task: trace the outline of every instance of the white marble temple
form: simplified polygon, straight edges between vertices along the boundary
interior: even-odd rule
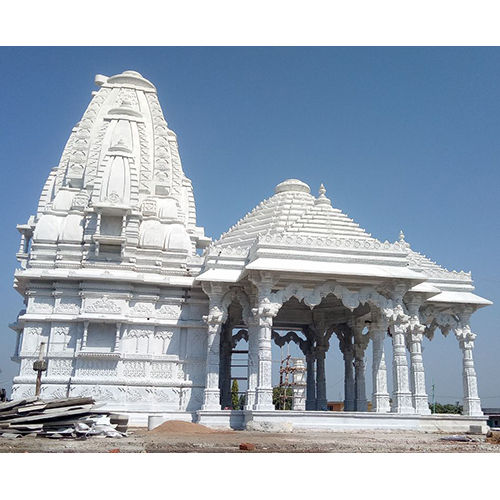
[[[332,203],[322,184],[316,197],[302,180],[290,179],[280,182],[272,194],[213,243],[197,224],[192,184],[183,172],[175,133],[167,126],[154,85],[134,70],[110,77],[98,75],[90,104],[72,131],[58,165],[50,171],[35,214],[18,227],[21,239],[14,285],[27,304],[11,327],[19,335],[14,357],[21,367],[13,382],[13,398],[34,394],[35,374],[31,368],[42,341],[47,344],[48,369],[42,380],[42,397],[90,395],[105,403],[108,408],[127,413],[143,426],[151,415],[156,423],[166,415],[221,424],[291,419],[300,427],[365,426],[424,427],[429,410],[425,385],[425,362],[421,347],[422,337],[432,338],[436,329],[455,332],[463,357],[464,417],[482,420],[473,355],[475,335],[470,328],[470,314],[492,302],[475,295],[470,273],[448,271],[410,247],[403,234],[394,243],[378,241]],[[294,412],[286,415],[273,409],[272,343],[296,342],[303,353],[307,379],[298,373]],[[345,419],[332,420],[326,413],[325,352],[340,347],[345,359]],[[248,342],[248,386],[244,413],[227,410],[232,348],[241,338]],[[373,351],[373,389],[365,387],[366,353],[370,343]],[[373,418],[367,418],[367,392],[371,389]],[[393,352],[383,352],[386,335],[392,336]],[[387,387],[387,365],[392,365],[394,386]]]

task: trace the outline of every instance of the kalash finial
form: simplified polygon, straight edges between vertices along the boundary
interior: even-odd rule
[[[326,204],[330,205],[331,201],[326,197],[326,189],[323,183],[321,183],[319,190],[319,195],[317,199],[315,200],[315,204]]]
[[[399,237],[399,241],[401,242],[405,242],[405,235],[403,231],[404,230],[400,230]]]

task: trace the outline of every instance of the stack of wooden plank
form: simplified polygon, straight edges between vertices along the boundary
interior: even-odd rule
[[[121,423],[119,430],[124,431],[123,416],[117,416],[105,411],[100,411],[92,398],[81,397],[77,398],[64,398],[49,400],[43,400],[34,397],[21,400],[0,403],[0,436],[9,438],[27,435],[32,435],[56,438],[69,437],[86,437],[96,435],[114,437],[122,437],[125,433],[117,431],[115,422],[119,419]]]

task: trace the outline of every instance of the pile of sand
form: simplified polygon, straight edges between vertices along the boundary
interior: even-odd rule
[[[149,431],[149,433],[154,434],[206,434],[219,432],[203,425],[199,424],[176,420],[169,420]]]

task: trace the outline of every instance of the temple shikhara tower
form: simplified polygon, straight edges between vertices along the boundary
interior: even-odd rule
[[[132,424],[139,425],[175,418],[224,427],[290,425],[299,428],[334,428],[468,429],[470,425],[484,425],[473,358],[475,336],[469,324],[472,313],[491,302],[475,294],[470,273],[447,270],[411,248],[403,234],[393,243],[378,241],[333,204],[322,185],[315,196],[306,183],[291,178],[277,185],[272,194],[214,242],[198,224],[192,186],[182,169],[176,136],[165,120],[154,85],[134,70],[110,77],[98,75],[90,104],[71,132],[58,166],[49,171],[35,214],[18,227],[21,239],[14,287],[24,298],[25,307],[11,326],[18,336],[13,359],[19,363],[19,374],[13,379],[13,399],[34,395],[36,374],[32,367],[43,345],[47,364],[40,393],[43,398],[91,396],[113,410],[130,414]],[[423,337],[431,339],[437,330],[456,336],[456,347],[449,354],[463,357],[463,415],[430,415],[422,350]],[[273,401],[273,345],[296,344],[304,357],[295,360],[293,410],[276,410]],[[326,354],[332,349],[341,349],[345,374],[343,412],[327,411]],[[246,372],[240,410],[231,409],[231,386],[235,352],[244,353]],[[364,381],[367,369],[371,371],[371,386]]]

